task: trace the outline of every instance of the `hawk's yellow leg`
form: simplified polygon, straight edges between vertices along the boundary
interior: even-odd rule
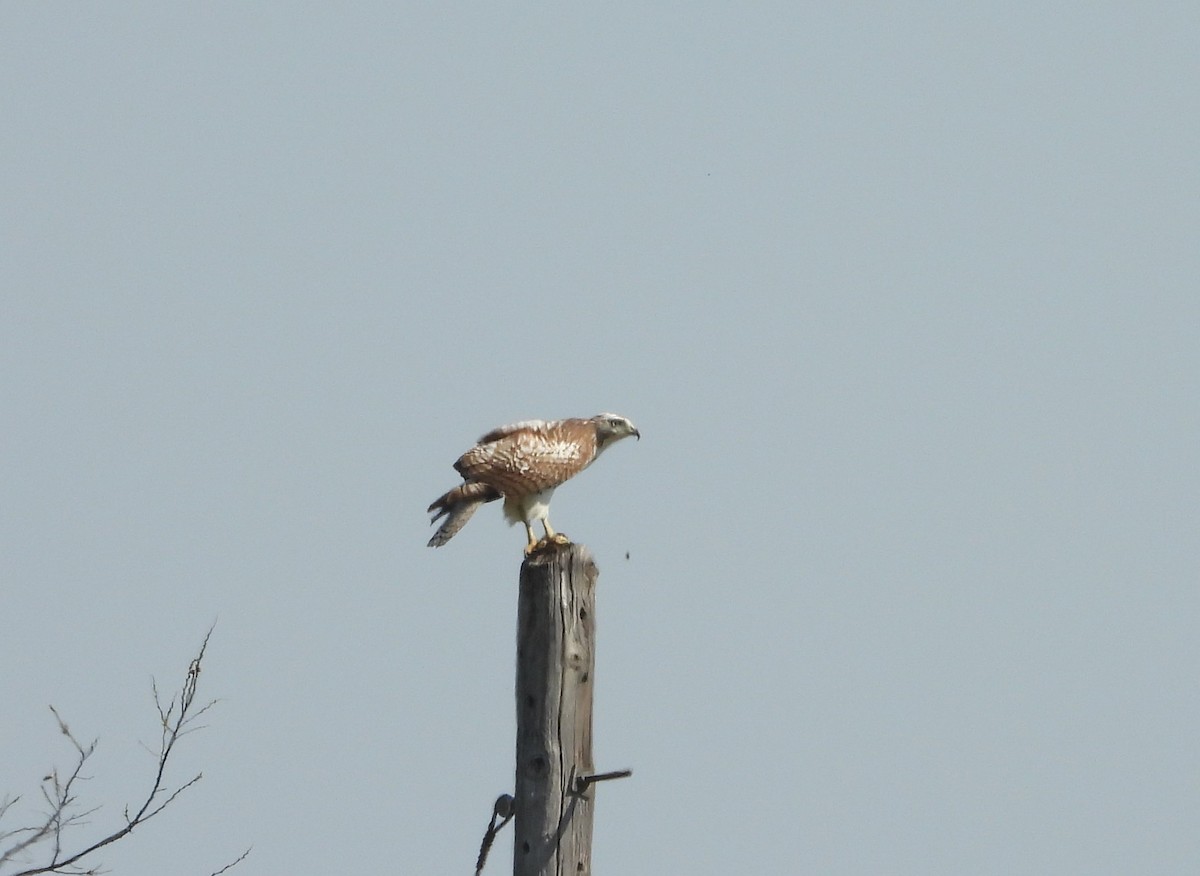
[[[525,549],[525,554],[530,555],[539,549],[554,545],[566,545],[571,543],[564,534],[556,532],[544,519],[542,522],[546,532],[545,537],[539,541],[536,537],[531,524],[527,521],[525,524],[529,541]]]
[[[569,538],[563,534],[555,531],[551,526],[547,518],[542,520],[546,533],[545,542],[561,545],[571,544]]]

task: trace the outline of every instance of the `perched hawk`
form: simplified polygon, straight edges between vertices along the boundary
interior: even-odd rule
[[[627,418],[605,412],[592,418],[577,418],[552,421],[525,421],[495,429],[481,437],[476,445],[460,457],[454,466],[464,479],[464,483],[452,489],[432,503],[428,510],[433,516],[431,522],[446,518],[428,544],[433,547],[443,545],[464,526],[481,504],[503,498],[505,518],[512,524],[523,521],[528,535],[527,554],[544,542],[568,543],[566,537],[554,531],[548,520],[549,501],[556,488],[591,464],[604,449],[621,439],[632,435],[640,439],[640,433]],[[546,538],[541,542],[535,536],[532,523],[540,519]]]

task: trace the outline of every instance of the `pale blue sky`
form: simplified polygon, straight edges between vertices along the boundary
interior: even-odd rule
[[[642,429],[555,497],[554,524],[592,549],[600,565],[596,766],[636,774],[599,790],[593,869],[606,874],[1194,874],[1200,866],[1200,621],[1197,441],[1200,430],[1200,8],[1192,4],[612,4],[543,8],[480,4],[7,3],[0,7],[0,369],[1,791],[34,797],[45,769],[70,757],[45,705],[54,703],[80,736],[101,738],[84,801],[107,804],[80,839],[117,822],[151,767],[138,742],[156,736],[148,684],[176,685],[210,622],[217,621],[201,691],[223,702],[180,752],[178,779],[202,768],[205,780],[161,818],[102,856],[116,874],[205,874],[254,845],[239,873],[469,873],[494,797],[512,789],[514,627],[522,534],[487,507],[443,550],[427,550],[426,504],[457,481],[450,463],[483,431],[510,420],[622,412]],[[509,870],[510,837],[501,835],[488,873]]]

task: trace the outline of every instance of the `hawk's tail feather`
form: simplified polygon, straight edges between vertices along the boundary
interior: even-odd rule
[[[477,482],[468,481],[452,489],[432,503],[427,510],[433,515],[431,523],[445,517],[446,519],[428,542],[428,546],[435,547],[443,545],[462,529],[481,504],[501,498],[501,493],[493,487]]]

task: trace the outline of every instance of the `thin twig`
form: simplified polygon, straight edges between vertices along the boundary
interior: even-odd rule
[[[239,864],[247,858],[253,848],[247,848],[239,857],[209,875],[210,876],[220,876]]]

